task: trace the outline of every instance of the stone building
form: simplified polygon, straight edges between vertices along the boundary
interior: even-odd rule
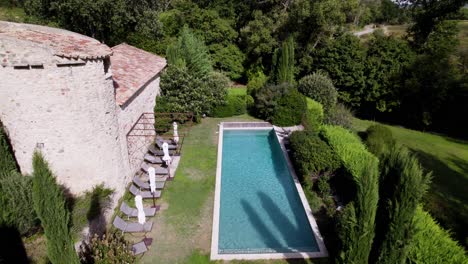
[[[129,136],[143,114],[153,112],[155,97],[159,92],[159,75],[166,65],[165,59],[126,44],[121,44],[111,48],[94,39],[65,30],[34,25],[0,22],[0,118],[10,138],[16,158],[23,174],[32,173],[32,155],[35,149],[39,149],[49,162],[59,181],[68,187],[72,193],[78,194],[101,183],[115,190],[119,197],[130,177],[137,170],[143,156],[139,153],[144,143],[139,145],[129,141]],[[153,141],[151,135],[145,135],[144,141]],[[145,126],[152,127],[149,118]]]

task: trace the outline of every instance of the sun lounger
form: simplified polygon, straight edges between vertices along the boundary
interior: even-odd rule
[[[115,227],[123,232],[134,233],[150,232],[152,228],[152,222],[146,222],[143,224],[138,223],[134,222],[127,222],[118,216],[116,216],[113,223],[114,227]]]
[[[150,189],[150,185],[148,181],[144,181],[139,178],[138,176],[134,176],[133,181],[134,184],[141,189]],[[160,177],[156,177],[156,189],[163,189],[165,184],[165,181],[158,181],[158,178]]]
[[[138,217],[138,210],[129,206],[124,202],[123,201],[120,207],[120,211],[129,217]],[[155,215],[157,210],[157,208],[147,207],[144,208],[145,215],[151,217]]]
[[[157,149],[154,145],[151,145],[148,147],[148,151],[152,154],[156,156],[163,156],[164,154],[165,153],[161,150]]]
[[[149,162],[153,164],[163,164],[164,162],[161,157],[157,156],[153,156],[152,154],[147,153],[146,155],[145,153],[144,160]]]
[[[136,186],[132,184],[130,187],[129,191],[134,195],[141,195],[143,199],[158,198],[161,196],[161,191],[157,190],[156,191],[154,194],[154,197],[153,194],[149,191],[143,191],[139,190]]]
[[[168,175],[168,170],[167,168],[157,167],[155,165],[155,174],[158,175]],[[141,165],[141,169],[146,173],[148,173],[148,170],[150,165],[144,162]]]
[[[137,255],[145,253],[148,249],[144,241],[142,241],[133,245],[132,246],[132,251],[134,255]]]
[[[162,156],[160,157],[164,156],[164,154],[163,150],[161,150],[157,148],[154,145],[150,145],[148,148],[149,153],[150,153],[155,156]],[[175,150],[171,150],[169,151],[170,155],[174,155],[175,154]]]
[[[158,148],[162,150],[162,144],[164,143],[164,139],[160,138],[162,137],[157,136],[156,139],[155,143],[158,147]],[[171,144],[168,143],[168,149],[171,150],[175,150],[177,149],[177,145]]]

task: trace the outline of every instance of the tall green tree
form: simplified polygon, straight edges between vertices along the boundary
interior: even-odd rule
[[[324,48],[317,50],[315,64],[316,68],[323,70],[331,77],[338,91],[339,99],[343,102],[350,106],[359,107],[361,102],[361,97],[365,96],[366,78],[365,74],[366,50],[362,45],[358,38],[349,34],[345,34],[334,40],[330,40]]]
[[[166,53],[168,62],[168,64],[176,67],[183,68],[187,68],[194,76],[202,77],[213,71],[211,59],[206,46],[203,41],[198,38],[186,25],[182,30],[178,38],[177,42],[173,45],[169,46]]]
[[[365,88],[364,92],[361,96],[360,101],[361,107],[359,112],[363,116],[370,118],[374,118],[376,112],[390,112],[399,105],[398,83],[401,75],[414,61],[415,55],[406,41],[400,40],[391,36],[386,36],[380,33],[375,33],[372,38],[368,43],[367,55],[365,67]]]
[[[295,81],[294,75],[295,71],[294,63],[295,65],[294,51],[295,47],[294,46],[294,39],[290,36],[282,45],[281,49],[279,53],[280,55],[278,59],[277,67],[276,71],[277,79],[277,83],[285,83],[293,84]]]
[[[412,11],[413,24],[409,30],[410,35],[412,36],[413,42],[417,47],[421,47],[428,40],[429,36],[440,23],[448,19],[455,14],[466,4],[466,0],[452,0],[448,1],[430,0],[399,0],[400,3],[404,5],[408,5]]]
[[[374,248],[378,256],[377,263],[385,264],[402,263],[405,261],[412,238],[416,231],[413,220],[417,207],[426,191],[428,191],[431,173],[424,173],[419,161],[405,147],[399,146],[393,146],[389,152],[383,154],[381,161],[381,168],[380,185],[379,189],[380,197],[377,221],[377,232],[376,241]]]
[[[35,152],[33,156],[33,186],[32,191],[34,208],[40,221],[47,239],[47,255],[49,259],[53,264],[74,263],[78,264],[79,260],[74,248],[70,232],[70,213],[66,205],[66,201],[63,193],[48,165],[46,161],[40,153]]]
[[[10,144],[8,136],[5,131],[3,125],[0,120],[0,178],[4,175],[6,175],[11,172],[14,171],[18,171],[18,169],[15,158],[13,154],[13,151]]]
[[[275,36],[275,23],[273,19],[265,14],[260,10],[255,10],[253,13],[253,19],[251,20],[241,29],[240,34],[242,42],[250,63],[255,65],[256,64],[268,66],[269,58],[274,50],[278,45],[278,41]]]

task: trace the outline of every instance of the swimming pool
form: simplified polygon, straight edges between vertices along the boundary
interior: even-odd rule
[[[252,128],[240,128],[228,123],[230,128],[224,128],[225,124],[221,124],[219,138],[218,165],[213,226],[212,252],[211,259],[248,259],[271,258],[306,257],[317,257],[326,255],[326,250],[311,213],[308,204],[303,202],[304,197],[302,189],[295,179],[291,171],[275,132],[272,127]]]

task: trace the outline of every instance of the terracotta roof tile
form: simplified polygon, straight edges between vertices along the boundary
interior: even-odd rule
[[[3,66],[13,65],[19,63],[28,64],[33,61],[37,63],[40,62],[46,63],[59,61],[60,58],[77,59],[95,59],[108,57],[112,54],[112,50],[106,45],[101,43],[95,39],[66,30],[36,25],[15,23],[0,21],[0,52],[7,61],[3,61]]]
[[[113,76],[115,88],[116,88],[116,100],[117,104],[122,105],[136,93],[137,93],[139,89],[153,79],[157,74],[163,70],[166,65],[166,60],[163,58],[153,54],[129,45],[124,43],[122,43],[112,48],[113,54],[111,57],[111,68]]]

